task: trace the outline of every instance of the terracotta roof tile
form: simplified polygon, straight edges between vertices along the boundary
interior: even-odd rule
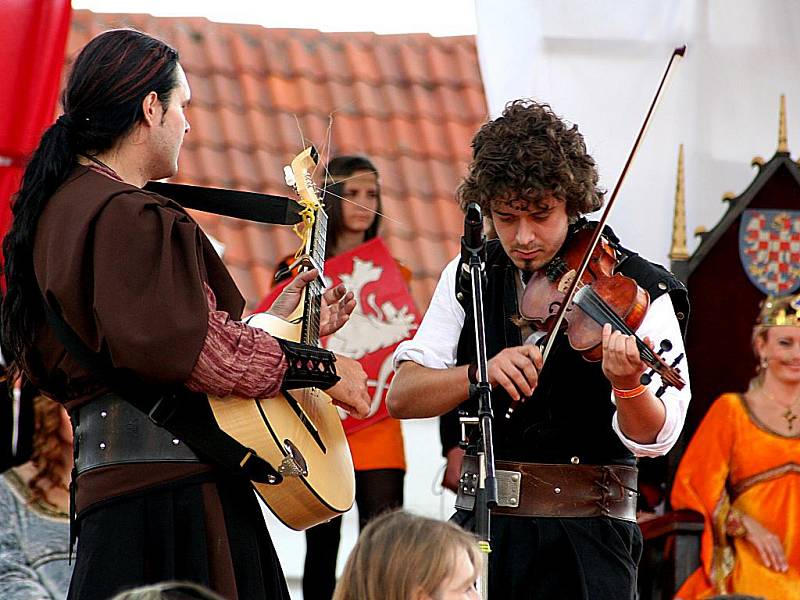
[[[345,58],[343,51],[342,44],[338,37],[334,34],[329,36],[320,36],[319,44],[316,45],[316,55],[319,61],[321,70],[325,73],[326,78],[342,82],[351,83],[351,78],[347,70]]]
[[[408,155],[418,155],[423,154],[422,145],[420,141],[417,123],[403,118],[393,118],[392,123],[393,132],[396,143],[397,153]]]
[[[196,72],[187,67],[186,70],[187,77],[190,81],[191,95],[191,106],[213,107],[219,105],[220,103],[214,78]]]
[[[335,113],[340,114],[353,114],[357,113],[357,101],[354,91],[351,86],[339,81],[331,80],[328,83],[328,87],[331,97],[331,104]]]
[[[209,75],[217,94],[217,105],[225,104],[234,107],[240,111],[244,110],[247,104],[244,96],[243,87],[240,82],[238,76],[229,75],[218,73]]]
[[[191,130],[187,135],[187,142],[195,144],[218,147],[223,145],[226,139],[221,124],[220,114],[212,108],[192,104],[187,110],[187,118],[191,126]]]
[[[285,77],[281,75],[270,75],[267,80],[268,86],[273,102],[273,107],[277,110],[283,112],[293,112],[297,110],[298,94],[296,80]]]
[[[283,146],[280,139],[276,134],[276,127],[269,113],[260,109],[249,108],[246,112],[244,116],[247,121],[247,126],[254,143],[256,147],[269,151],[275,151],[281,149]]]
[[[391,136],[387,135],[386,126],[386,121],[384,121],[368,116],[361,119],[361,135],[367,139],[366,145],[369,154],[377,156],[389,154],[392,154],[395,150]]]
[[[384,95],[382,86],[371,84],[361,81],[355,81],[352,85],[353,90],[357,99],[358,106],[360,114],[372,116],[382,119],[386,119],[391,116]]]
[[[428,64],[426,54],[424,48],[415,44],[406,43],[399,45],[400,58],[403,66],[405,77],[407,81],[420,83],[424,85],[432,83],[432,78]]]
[[[229,75],[236,75],[236,64],[227,33],[216,28],[209,27],[204,33],[204,39],[206,51],[206,59],[210,70],[214,72]]]
[[[268,29],[264,31],[262,41],[263,55],[267,68],[267,72],[287,78],[292,76],[292,68],[289,55],[287,48],[287,32],[280,30]]]
[[[218,107],[217,112],[219,117],[225,138],[238,148],[254,149],[255,145],[254,140],[245,113],[235,108],[227,106]]]
[[[320,153],[327,151],[327,146],[329,138],[329,129],[336,127],[335,122],[331,126],[331,121],[327,114],[310,113],[305,115],[300,119],[303,135],[307,145],[311,144],[315,145]]]
[[[292,71],[292,76],[300,78],[310,78],[316,81],[324,81],[326,74],[320,61],[318,50],[320,44],[319,40],[315,40],[306,36],[292,36],[287,40],[286,47],[287,53]]]
[[[354,82],[358,82],[366,84],[377,85],[383,81],[381,70],[376,58],[372,45],[359,44],[352,42],[344,42],[344,52],[347,59],[350,70],[353,75]]]
[[[266,75],[263,73],[253,73],[245,72],[240,75],[239,79],[245,106],[250,109],[270,110],[272,107],[271,95],[268,88]]]
[[[373,49],[373,53],[380,73],[383,81],[395,84],[405,84],[408,82],[405,75],[398,48],[396,44],[376,44]]]
[[[262,44],[260,39],[251,33],[247,32],[243,32],[239,35],[235,35],[230,38],[230,43],[231,53],[241,74],[248,73],[258,75],[265,73],[267,70],[267,64]]]
[[[433,181],[426,160],[401,155],[397,159],[396,163],[402,175],[405,185],[406,190],[411,194],[422,197],[431,197],[434,189]]]
[[[473,37],[434,38],[426,34],[382,36],[370,33],[323,33],[313,30],[265,29],[259,26],[215,23],[202,18],[157,18],[140,15],[101,15],[74,10],[66,61],[96,34],[111,27],[134,26],[162,37],[177,47],[193,90],[193,101],[187,115],[193,128],[185,140],[176,181],[208,186],[247,189],[285,195],[291,193],[283,180],[283,167],[305,144],[314,143],[325,158],[330,153],[364,153],[374,160],[380,172],[385,216],[381,230],[393,255],[413,269],[412,291],[421,309],[426,308],[442,267],[457,251],[463,222],[453,194],[469,160],[471,137],[487,116]],[[201,227],[226,245],[225,260],[252,310],[269,287],[275,262],[295,251],[298,241],[290,228],[261,225],[195,212]],[[328,126],[331,113],[333,121],[328,145]]]
[[[469,109],[468,119],[471,124],[477,121],[482,124],[488,117],[488,108],[485,96],[482,89],[477,89],[474,87],[466,87],[461,92],[464,98],[465,103]]]
[[[471,142],[474,135],[477,130],[482,123],[478,123],[477,126],[473,124],[468,124],[453,120],[448,120],[445,124],[451,147],[456,152],[464,152],[459,149],[465,149],[467,153],[466,156],[470,156],[471,150]]]
[[[203,43],[204,39],[203,33],[199,31],[185,27],[176,28],[171,40],[178,51],[180,60],[187,73],[202,75],[209,71],[205,48]]]
[[[454,154],[448,139],[446,130],[441,122],[433,119],[424,118],[418,121],[418,128],[421,142],[424,149],[424,154],[432,159],[443,160],[447,159]]]
[[[459,73],[462,84],[471,88],[482,91],[483,87],[480,71],[477,67],[478,63],[477,51],[473,40],[466,41],[466,37],[452,44],[455,53],[458,58],[457,62],[459,69]]]
[[[435,80],[448,86],[457,86],[462,85],[459,67],[457,63],[457,57],[454,56],[452,47],[441,45],[435,42],[428,45],[428,63],[430,67],[430,71]]]
[[[334,110],[333,101],[327,85],[322,82],[317,82],[308,77],[299,77],[295,80],[297,83],[298,97],[297,104],[294,111],[302,113],[320,112],[327,115]]]

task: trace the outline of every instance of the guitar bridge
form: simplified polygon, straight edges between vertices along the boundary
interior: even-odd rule
[[[287,454],[280,463],[278,470],[281,475],[287,477],[308,476],[308,470],[307,463],[298,448],[287,438],[284,442],[284,448]]]

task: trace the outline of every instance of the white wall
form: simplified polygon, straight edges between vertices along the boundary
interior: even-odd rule
[[[657,262],[668,264],[679,143],[685,145],[687,220],[690,250],[696,245],[692,233],[697,226],[713,227],[726,208],[720,200],[726,190],[740,194],[756,173],[749,166],[752,156],[772,157],[777,145],[779,95],[786,93],[790,150],[800,148],[800,80],[797,61],[800,54],[800,3],[792,0],[674,0],[657,2],[638,0],[476,0],[479,58],[491,114],[498,115],[507,100],[529,96],[551,104],[556,113],[578,124],[599,167],[602,185],[612,191],[674,46],[687,44],[686,56],[673,71],[669,85],[621,191],[610,221],[626,245]]]

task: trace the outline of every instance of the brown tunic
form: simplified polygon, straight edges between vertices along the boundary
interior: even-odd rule
[[[229,313],[234,319],[239,319],[245,303],[228,272],[199,226],[179,205],[170,200],[79,166],[48,202],[38,223],[34,249],[34,268],[41,289],[51,307],[57,310],[91,349],[108,353],[115,367],[130,370],[147,383],[180,384],[188,379],[206,337],[208,307],[202,282],[207,281],[216,296],[218,308]],[[73,408],[108,391],[68,355],[51,330],[44,326],[37,336],[28,364],[32,366],[34,383]]]

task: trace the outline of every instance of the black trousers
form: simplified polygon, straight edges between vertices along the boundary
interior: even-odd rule
[[[280,564],[264,522],[260,507],[248,481],[234,477],[218,477],[211,481],[195,479],[161,486],[105,503],[89,510],[80,518],[76,560],[68,596],[68,600],[106,600],[118,593],[138,586],[172,580],[191,581],[208,587],[232,600],[289,600],[289,594]]]
[[[331,600],[336,582],[336,566],[341,534],[340,534],[342,518],[338,517],[327,522],[306,530],[306,539],[307,545],[302,586],[304,600]],[[400,469],[377,469],[379,470],[356,471],[356,503],[359,514],[359,524],[360,530],[373,518],[388,510],[401,507],[403,503],[403,485],[405,472]]]
[[[642,534],[636,523],[603,517],[587,518],[529,518],[498,515],[491,519],[491,552],[489,556],[489,598],[508,600],[631,600],[635,598],[637,567],[642,551]],[[473,525],[469,513],[459,512],[451,519],[468,529]]]

